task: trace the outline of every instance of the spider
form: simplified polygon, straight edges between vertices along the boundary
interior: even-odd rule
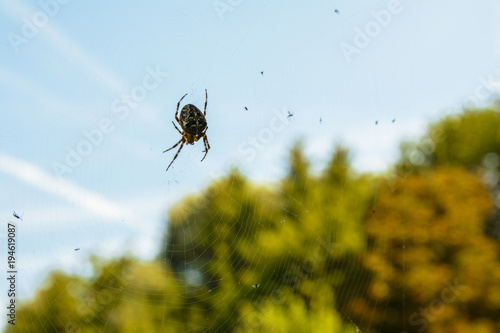
[[[206,134],[208,128],[206,118],[206,112],[208,96],[206,88],[205,90],[206,94],[205,108],[203,113],[194,105],[188,104],[183,107],[180,114],[180,118],[177,116],[180,104],[182,100],[187,94],[187,93],[181,98],[177,105],[175,116],[176,121],[179,123],[183,131],[181,132],[177,127],[173,121],[172,122],[174,126],[183,137],[174,146],[162,152],[164,153],[174,148],[180,144],[181,145],[175,156],[165,171],[169,171],[168,170],[179,154],[185,143],[193,145],[196,142],[201,138],[203,138],[205,149],[205,154],[203,158],[200,162],[204,161],[210,147]]]

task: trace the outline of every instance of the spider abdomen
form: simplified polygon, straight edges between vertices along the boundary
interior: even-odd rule
[[[203,113],[195,106],[191,104],[186,104],[182,109],[180,115],[180,121],[182,129],[187,133],[193,135],[197,136],[203,133],[203,132],[207,126],[207,122]]]

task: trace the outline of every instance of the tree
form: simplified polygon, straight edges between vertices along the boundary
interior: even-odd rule
[[[415,169],[434,168],[442,165],[463,166],[470,170],[488,168],[500,170],[500,162],[498,158],[500,154],[500,111],[493,109],[484,110],[469,110],[459,115],[446,117],[442,120],[430,125],[426,135],[415,143],[406,142],[402,144],[402,156],[400,163]]]
[[[238,327],[246,331],[271,331],[271,321],[283,321],[304,332],[336,330],[352,330],[352,324],[346,326],[335,309],[335,290],[345,278],[347,256],[362,253],[364,249],[364,241],[362,225],[363,213],[371,196],[368,178],[360,178],[350,169],[347,149],[338,148],[323,175],[318,177],[311,174],[300,143],[291,150],[289,173],[281,183],[264,186],[254,186],[235,169],[228,176],[212,184],[199,195],[188,198],[171,210],[165,248],[162,258],[182,277],[187,285],[186,297],[205,310],[208,322],[219,331],[230,331]],[[320,313],[328,313],[324,322],[317,320]]]
[[[129,331],[172,332],[354,332],[358,323],[364,332],[500,332],[500,244],[484,232],[494,210],[496,159],[498,144],[498,114],[489,110],[482,112],[469,112],[457,118],[448,118],[431,126],[426,137],[416,143],[404,143],[402,157],[386,183],[381,175],[359,174],[352,169],[347,148],[336,147],[326,168],[318,174],[313,174],[300,142],[291,150],[288,173],[280,182],[256,186],[236,169],[197,194],[183,199],[169,213],[165,240],[156,262],[141,262],[127,257],[104,263],[94,259],[94,275],[88,279],[54,273],[32,301],[21,304],[16,332],[46,331],[115,332]]]
[[[380,189],[375,215],[367,214],[366,231],[370,246],[361,263],[369,276],[369,283],[362,296],[353,298],[349,305],[350,317],[373,329],[374,325],[385,332],[399,332],[403,329],[409,332],[469,332],[478,331],[481,326],[483,332],[498,332],[500,328],[500,246],[498,242],[486,236],[484,232],[485,221],[492,210],[493,204],[490,196],[479,178],[461,168],[447,166],[439,168],[431,172],[415,174],[405,179],[399,179],[393,188],[386,186]]]
[[[496,106],[485,110],[468,110],[459,115],[449,116],[429,126],[427,133],[417,142],[406,142],[401,145],[401,158],[396,168],[398,170],[397,174],[409,174],[413,172],[419,172],[446,165],[463,167],[480,174],[484,182],[496,199],[497,212],[491,215],[486,226],[488,235],[500,241],[500,112]]]
[[[5,332],[80,332],[84,333],[111,332],[185,332],[191,329],[186,324],[186,316],[190,315],[190,309],[185,304],[178,281],[160,262],[140,263],[131,259],[124,258],[107,264],[96,263],[96,276],[89,280],[71,276],[55,271],[46,282],[44,287],[38,291],[34,299],[21,305],[17,312],[18,321],[15,326],[7,325]]]

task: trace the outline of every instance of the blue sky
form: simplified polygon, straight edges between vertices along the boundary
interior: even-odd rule
[[[24,220],[17,223],[20,298],[30,296],[49,271],[55,269],[89,275],[88,255],[93,254],[108,258],[128,253],[148,260],[156,255],[162,237],[167,210],[187,194],[198,192],[233,165],[239,165],[245,174],[258,183],[276,180],[285,174],[289,149],[297,139],[304,139],[307,153],[317,171],[327,162],[336,144],[344,144],[352,150],[354,166],[361,171],[383,171],[396,159],[400,140],[420,137],[429,122],[459,111],[463,105],[485,105],[497,96],[499,72],[499,5],[492,1],[319,1],[314,4],[302,1],[179,1],[159,2],[105,1],[101,2],[0,1],[1,63],[0,179],[2,183],[0,209],[5,226],[0,232],[4,242],[6,226],[15,210]],[[205,88],[208,92],[207,133],[211,149],[201,164],[203,142],[185,147],[168,172],[164,172],[176,152],[163,153],[181,138],[172,125],[177,101],[188,92],[183,102],[203,107]],[[6,266],[6,254],[0,255],[2,267]],[[345,48],[358,51],[346,56]]]

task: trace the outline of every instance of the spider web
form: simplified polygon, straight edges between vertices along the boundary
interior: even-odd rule
[[[57,292],[40,298],[56,300],[43,317],[34,309],[17,319],[33,319],[36,330],[77,332],[89,328],[103,332],[116,329],[118,318],[127,319],[127,329],[150,331],[156,329],[186,331],[259,331],[266,322],[272,330],[300,328],[301,323],[273,321],[269,311],[276,311],[276,318],[289,319],[294,310],[313,318],[333,316],[344,333],[375,329],[377,322],[373,311],[355,315],[347,302],[363,292],[370,280],[351,256],[336,263],[344,283],[331,289],[332,306],[318,309],[304,301],[306,292],[323,294],[312,278],[327,259],[343,252],[346,218],[322,226],[309,224],[316,213],[331,203],[324,198],[311,199],[337,150],[336,144],[352,149],[352,172],[357,176],[386,170],[397,156],[395,143],[404,137],[420,137],[425,125],[414,126],[414,114],[421,114],[420,93],[412,85],[388,86],[387,81],[400,82],[399,67],[388,66],[382,43],[403,25],[403,14],[416,15],[426,6],[405,2],[403,12],[355,58],[358,63],[348,64],[339,49],[341,41],[351,41],[354,27],[371,21],[370,11],[386,9],[383,2],[369,6],[325,3],[318,8],[265,1],[255,2],[217,0],[201,4],[124,6],[119,16],[111,5],[99,9],[81,2],[64,5],[16,53],[5,40],[0,46],[9,54],[12,69],[3,68],[4,106],[9,112],[1,127],[0,177],[7,191],[2,192],[2,215],[17,227],[18,302],[28,307],[36,294],[58,285]],[[180,138],[172,123],[178,99],[188,92],[180,107],[189,103],[202,109],[208,89],[207,134],[211,148],[202,164],[203,142],[185,146],[169,170],[165,172],[177,149],[164,153]],[[246,222],[226,246],[227,257],[246,258],[233,263],[239,270],[227,271],[225,260],[208,252],[229,224],[225,205],[210,205],[210,188],[218,188],[228,207],[238,207],[235,221]],[[3,4],[7,32],[21,33],[22,20],[49,9],[31,4]],[[302,179],[291,173],[290,155],[298,141],[303,143],[303,153],[311,168]],[[346,180],[336,186],[336,200],[354,207],[365,204],[362,198],[351,198]],[[292,241],[298,225],[306,226],[310,237],[299,246]],[[64,303],[66,293],[75,300],[74,319],[56,305]],[[267,274],[244,276],[240,267],[245,261]],[[419,56],[416,48],[393,51],[403,59]],[[297,22],[312,16],[311,30],[297,29]],[[290,188],[315,183],[308,191],[288,191],[282,186],[285,181]],[[274,230],[260,243],[247,240],[268,229]],[[245,186],[229,177],[236,167],[246,181]],[[286,249],[278,262],[273,262],[272,246]],[[404,292],[398,298],[403,318],[408,318]],[[141,310],[141,318],[121,307],[127,303]],[[435,88],[439,91],[448,101],[457,91]],[[4,307],[10,302],[5,292],[10,286],[4,281],[2,294]],[[373,303],[389,318],[389,304]],[[378,201],[376,194],[367,205],[376,213]],[[136,93],[136,101],[124,102],[122,96]],[[385,103],[396,95],[401,97],[391,105]],[[238,199],[234,193],[252,188]],[[1,267],[8,266],[4,252]],[[294,15],[284,15],[286,5]],[[245,248],[236,239],[247,239]],[[63,277],[50,274],[61,270]],[[143,326],[155,321],[155,328]],[[12,217],[14,210],[23,220]],[[173,222],[180,223],[174,234]],[[412,80],[421,74],[414,70]],[[171,242],[174,235],[182,242]],[[391,248],[383,254],[393,256]],[[375,245],[366,243],[366,251]]]
[[[286,259],[280,263],[281,270],[272,266],[268,267],[266,249],[256,245],[250,249],[253,261],[251,265],[260,266],[265,270],[272,269],[275,276],[269,280],[256,279],[251,288],[241,280],[233,287],[235,295],[244,295],[240,300],[226,300],[231,305],[229,318],[240,315],[237,310],[252,298],[253,310],[245,313],[238,322],[239,326],[231,327],[231,323],[221,322],[217,316],[209,316],[219,304],[205,305],[223,289],[223,281],[235,277],[213,267],[219,266],[217,261],[225,261],[221,258],[207,258],[207,252],[219,236],[218,230],[227,227],[226,213],[223,207],[211,214],[208,221],[197,220],[193,212],[207,210],[210,200],[199,195],[196,200],[181,209],[181,222],[186,224],[170,230],[175,232],[166,246],[165,255],[168,263],[176,267],[182,282],[186,283],[185,296],[186,304],[191,306],[199,304],[207,314],[206,318],[207,322],[199,324],[203,330],[216,330],[220,327],[227,329],[259,330],[260,325],[268,318],[260,309],[271,303],[279,307],[284,301],[285,297],[282,293],[282,285],[288,285],[297,293],[300,283],[308,279],[312,265],[321,259],[310,257],[305,258],[296,247],[291,247],[287,252]],[[263,226],[263,222],[256,219],[252,211],[258,211],[262,197],[250,195],[245,197],[245,207],[238,201],[233,201],[239,208],[238,215],[247,225],[247,229],[240,229],[235,236],[245,238],[258,232]],[[267,212],[271,217],[283,216],[283,219],[276,223],[278,237],[272,240],[276,243],[289,243],[283,233],[295,223],[304,223],[300,217],[285,207],[281,207],[279,212]],[[330,250],[334,242],[329,236],[325,238],[318,237],[315,242],[310,242],[307,247]],[[238,266],[245,265],[237,248],[238,244],[229,241],[227,245],[230,250],[228,257],[236,257],[241,258],[232,264],[236,270]],[[278,195],[282,195],[309,212],[302,204],[300,198],[294,198],[280,190]],[[228,185],[230,192],[240,190],[242,185],[231,181]],[[326,234],[336,234],[339,230],[322,230]],[[357,329],[349,315],[344,316]],[[199,299],[191,302],[192,295],[198,295]],[[279,329],[274,325],[264,327],[268,329]],[[203,226],[192,229],[192,224],[200,224]],[[197,239],[196,244],[192,243],[193,234]],[[238,229],[236,222],[232,227]],[[231,198],[231,193],[224,193]],[[269,197],[263,200],[274,200]],[[249,201],[251,206],[246,206]],[[304,269],[309,272],[304,273]]]

